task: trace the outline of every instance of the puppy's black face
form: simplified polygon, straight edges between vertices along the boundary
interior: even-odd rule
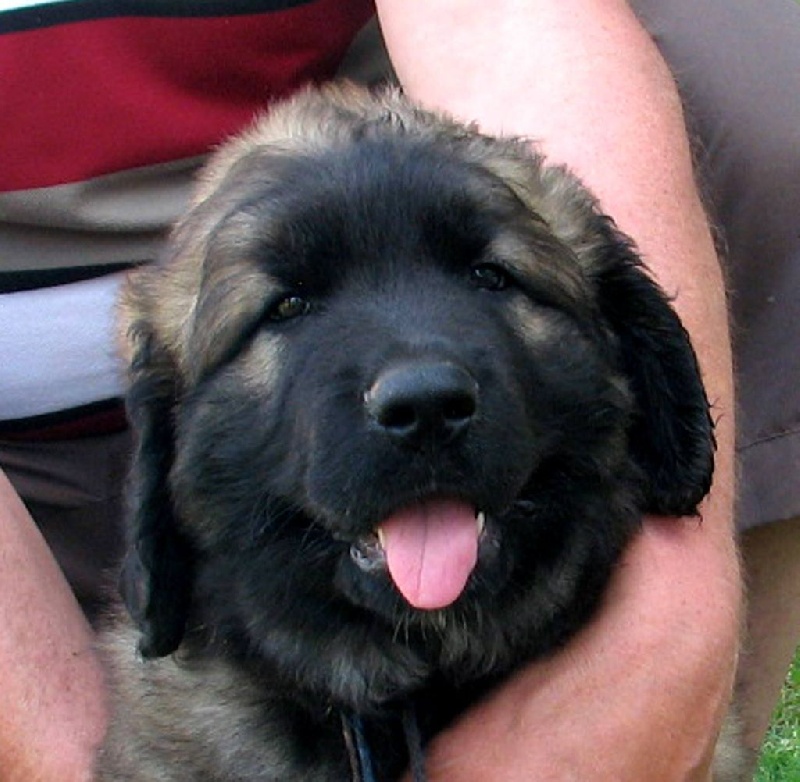
[[[563,526],[557,537],[566,544],[571,520],[555,521],[546,505],[561,505],[568,473],[587,472],[601,494],[610,477],[629,469],[621,458],[632,403],[615,358],[613,342],[596,309],[576,261],[500,182],[415,144],[363,142],[343,152],[287,162],[279,185],[268,185],[227,219],[250,228],[245,241],[210,258],[211,264],[252,264],[263,276],[263,312],[242,327],[220,363],[207,367],[180,412],[175,483],[183,518],[201,521],[198,544],[212,552],[225,543],[250,550],[257,565],[238,574],[244,589],[259,600],[274,593],[270,563],[283,562],[282,578],[310,577],[316,584],[320,606],[339,601],[364,607],[391,622],[425,623],[427,609],[461,610],[488,598],[503,600],[537,569],[537,560],[552,560],[552,524]],[[524,558],[520,555],[520,536],[529,540]]]
[[[667,305],[599,216],[595,227],[616,259],[591,268],[500,176],[460,155],[412,135],[364,138],[331,149],[289,156],[260,152],[240,162],[196,213],[216,215],[207,236],[191,314],[180,331],[190,363],[172,384],[170,454],[158,468],[167,473],[174,528],[184,559],[188,627],[203,626],[303,689],[364,709],[409,692],[438,672],[455,679],[492,674],[563,641],[589,615],[644,506],[660,493],[637,443],[648,438],[650,382],[631,370],[631,331],[618,325],[637,286],[669,313]],[[706,488],[710,466],[710,429],[706,428],[696,477],[680,481],[690,499],[673,500],[689,513]],[[692,402],[707,426],[705,403],[698,380]],[[163,632],[164,617],[149,620],[151,635]],[[609,268],[619,271],[625,285],[603,278]],[[675,333],[663,339],[685,340],[678,323],[670,320]],[[142,558],[151,570],[159,565],[145,548]],[[142,449],[140,475],[151,455]]]

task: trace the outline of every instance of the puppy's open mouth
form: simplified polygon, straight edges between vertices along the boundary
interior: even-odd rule
[[[453,603],[464,590],[478,559],[479,543],[485,527],[485,515],[464,501],[449,499],[430,499],[409,506],[395,512],[381,522],[372,533],[360,537],[351,547],[351,557],[362,570],[370,572],[386,569],[394,584],[409,604],[418,609],[431,610],[444,608]]]

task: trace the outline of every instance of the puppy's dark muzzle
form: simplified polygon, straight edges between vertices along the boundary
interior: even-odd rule
[[[372,422],[396,442],[409,447],[418,447],[428,444],[445,444],[464,433],[475,416],[478,406],[478,384],[466,370],[449,361],[424,360],[394,364],[381,372],[364,395],[366,410]]]

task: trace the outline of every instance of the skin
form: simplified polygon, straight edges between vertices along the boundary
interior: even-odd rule
[[[747,629],[737,685],[737,697],[743,724],[743,740],[749,752],[750,769],[755,769],[757,756],[788,669],[800,642],[800,518],[754,528],[744,534],[741,545],[748,597]]]
[[[615,0],[536,0],[484,3],[477,0],[380,0],[378,6],[389,50],[401,81],[416,99],[477,122],[486,130],[534,137],[551,159],[568,163],[599,196],[605,208],[637,242],[651,269],[667,291],[677,293],[676,306],[693,338],[717,420],[719,446],[714,490],[702,510],[702,521],[648,518],[615,578],[607,605],[596,620],[561,654],[524,671],[438,741],[431,753],[432,779],[463,780],[700,780],[708,778],[708,764],[719,723],[727,706],[735,667],[740,608],[740,587],[733,533],[733,390],[725,298],[717,256],[695,185],[680,102],[666,65],[626,3]]]
[[[13,676],[4,676],[0,696],[0,754],[4,779],[8,782],[89,782],[94,754],[104,732],[106,720],[103,673],[93,648],[93,634],[47,545],[5,476],[0,472],[0,592],[4,597],[0,602],[0,663],[3,671],[14,671]]]
[[[713,492],[703,508],[703,520],[647,519],[616,577],[607,604],[595,622],[559,654],[524,671],[435,743],[429,755],[431,780],[580,780],[649,781],[705,780],[712,746],[732,685],[740,617],[740,587],[732,531],[732,461],[733,401],[728,333],[722,282],[708,227],[695,187],[680,105],[665,64],[625,3],[618,0],[492,0],[379,0],[379,11],[395,66],[408,91],[423,102],[480,123],[485,130],[534,136],[552,159],[568,162],[595,192],[623,230],[635,237],[652,270],[668,291],[678,293],[676,305],[694,339],[718,422],[718,466]],[[81,782],[89,779],[93,755],[105,723],[102,674],[90,647],[92,635],[33,524],[5,481],[0,484],[0,575],[4,632],[0,636],[0,666],[15,673],[0,687],[0,754],[7,780]]]

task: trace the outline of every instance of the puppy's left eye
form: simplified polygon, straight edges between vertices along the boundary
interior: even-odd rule
[[[268,311],[267,316],[270,321],[279,322],[290,320],[307,314],[311,308],[310,302],[298,295],[288,295],[275,303]]]
[[[479,288],[491,291],[501,291],[507,288],[512,282],[509,273],[502,267],[497,264],[491,263],[484,263],[472,267],[470,276],[473,283]]]

